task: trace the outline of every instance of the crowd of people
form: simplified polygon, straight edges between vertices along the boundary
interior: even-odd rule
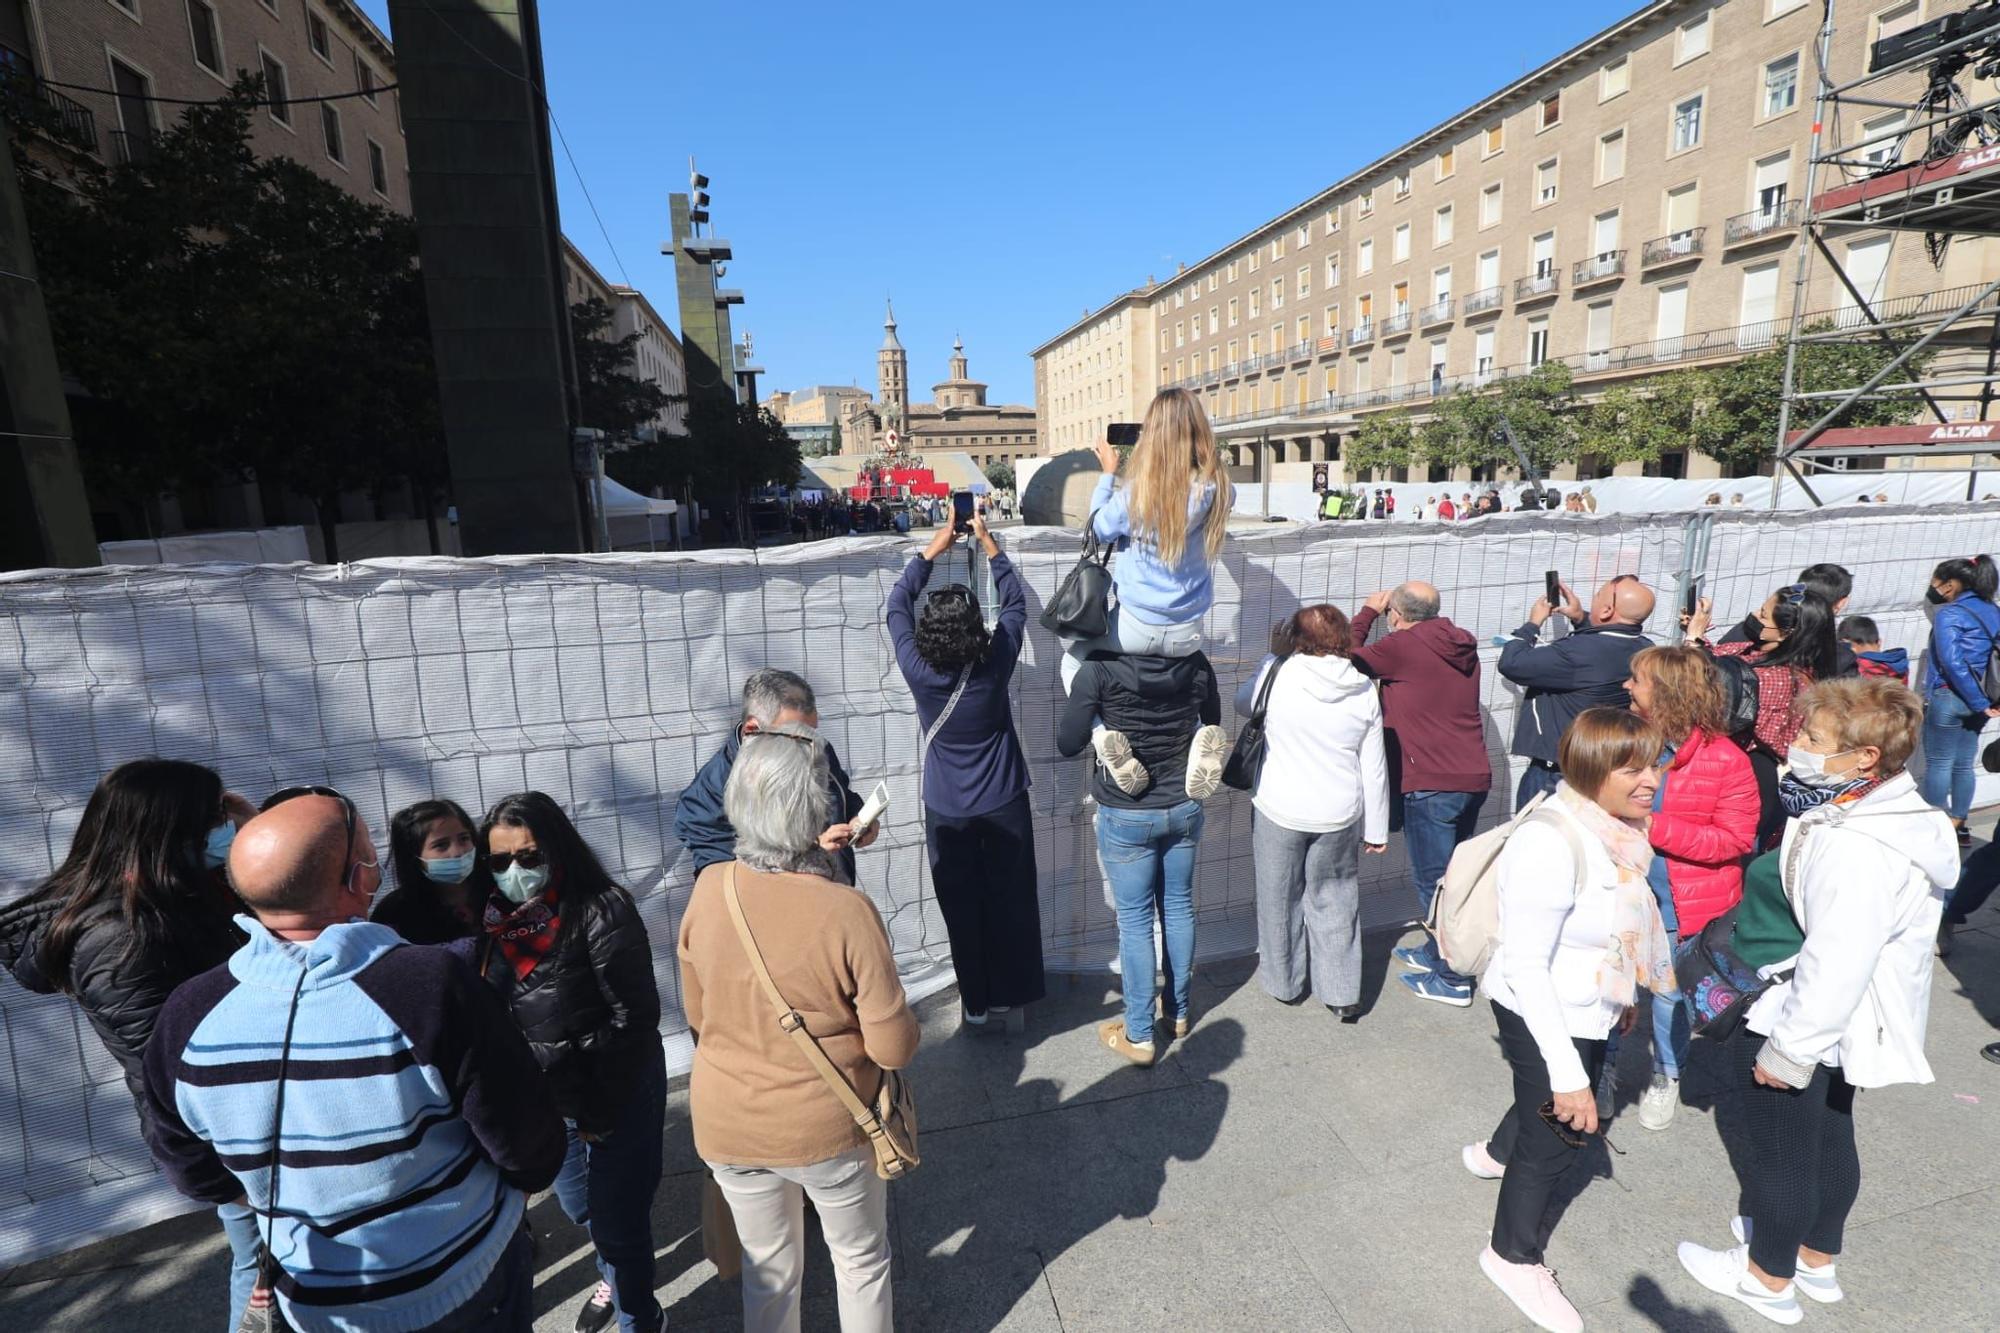
[[[138,758],[102,779],[55,874],[0,915],[0,957],[28,989],[71,994],[122,1071],[160,1170],[187,1196],[215,1207],[230,1248],[231,1328],[528,1329],[533,1263],[524,1204],[544,1188],[589,1236],[600,1280],[576,1320],[578,1332],[659,1330],[651,1220],[668,1132],[655,953],[637,908],[555,800],[532,790],[504,797],[478,820],[443,794],[399,810],[389,822],[389,893],[372,833],[349,798],[328,786],[285,787],[254,806],[197,763]],[[1934,953],[2000,883],[2000,850],[1960,863],[2000,629],[1992,559],[1945,559],[1929,581],[1934,623],[1922,681],[1866,617],[1841,618],[1853,581],[1838,565],[1812,565],[1723,634],[1702,600],[1673,646],[1648,636],[1656,594],[1632,574],[1539,598],[1497,655],[1497,670],[1522,693],[1509,751],[1523,766],[1489,885],[1497,928],[1481,968],[1433,932],[1393,953],[1412,997],[1465,1009],[1485,990],[1512,1088],[1493,1134],[1461,1151],[1467,1171],[1499,1183],[1482,1271],[1542,1329],[1583,1327],[1545,1260],[1550,1194],[1612,1113],[1618,1043],[1653,1039],[1640,1124],[1666,1127],[1691,1061],[1706,1059],[1749,1126],[1731,1245],[1679,1247],[1691,1278],[1783,1324],[1842,1294],[1834,1268],[1860,1181],[1854,1113],[1858,1090],[1931,1079],[1923,1048]],[[1360,865],[1403,833],[1415,905],[1428,920],[1491,794],[1478,644],[1423,581],[1286,615],[1232,703],[1243,727],[1233,750],[1203,632],[1233,494],[1199,401],[1172,389],[1155,398],[1129,460],[1103,446],[1090,522],[1118,550],[1107,630],[1066,644],[1055,749],[1089,759],[1094,831],[1117,941],[1122,1010],[1097,1030],[1110,1057],[1146,1067],[1191,1030],[1196,864],[1208,803],[1227,781],[1251,793],[1259,985],[1273,1000],[1363,1021]],[[744,681],[738,723],[676,800],[675,832],[696,873],[674,952],[694,1052],[687,1127],[740,1244],[745,1328],[797,1330],[809,1199],[833,1263],[843,1330],[894,1325],[881,1127],[867,1117],[915,1055],[920,1034],[857,857],[880,836],[879,807],[856,794],[802,676],[767,667]],[[978,514],[937,531],[890,591],[885,620],[916,713],[926,850],[969,1033],[1044,997],[1031,778],[1009,702],[1029,609],[1020,574]],[[1712,1013],[1688,966],[1722,951],[1752,973],[1744,1003]],[[971,586],[932,579],[961,539],[984,551],[998,605],[990,622]]]
[[[1476,493],[1467,490],[1455,498],[1449,490],[1429,494],[1409,511],[1408,518],[1420,522],[1453,522],[1511,511],[1497,485],[1485,485]],[[1316,517],[1324,521],[1347,519],[1385,521],[1397,518],[1397,500],[1394,491],[1381,487],[1354,491],[1327,490],[1321,496]],[[1511,512],[1558,512],[1589,515],[1598,511],[1598,502],[1588,483],[1566,495],[1556,487],[1535,483],[1519,487]]]

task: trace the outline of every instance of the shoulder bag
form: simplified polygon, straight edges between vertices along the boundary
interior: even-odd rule
[[[1796,968],[1786,968],[1765,978],[1739,955],[1733,942],[1740,904],[1707,923],[1698,934],[1682,939],[1673,951],[1676,980],[1688,1003],[1691,1035],[1720,1041],[1732,1035],[1744,1022],[1752,1006],[1766,991],[1791,979]],[[1784,867],[1795,881],[1798,857],[1807,833],[1803,824],[1794,836],[1792,849]],[[1789,902],[1791,891],[1780,876]]]
[[[862,1100],[806,1027],[803,1017],[787,1003],[775,984],[743,912],[737,886],[736,863],[732,862],[725,868],[724,895],[736,930],[760,985],[775,1008],[779,1028],[790,1036],[810,1065],[828,1085],[866,1137],[875,1155],[877,1176],[885,1180],[899,1179],[919,1165],[916,1112],[909,1082],[899,1071],[881,1070],[881,1084],[871,1106]]]
[[[1111,554],[1110,546],[1094,536],[1094,510],[1084,527],[1082,556],[1046,604],[1039,619],[1043,628],[1060,637],[1072,639],[1091,639],[1103,637],[1110,632],[1110,594],[1112,583],[1108,567]]]
[[[1287,658],[1279,657],[1274,659],[1269,671],[1257,692],[1251,716],[1242,727],[1222,772],[1221,780],[1225,785],[1238,790],[1254,792],[1264,764],[1267,749],[1265,723],[1269,700],[1276,679]]]

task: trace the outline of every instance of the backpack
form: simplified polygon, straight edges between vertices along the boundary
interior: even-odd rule
[[[1755,668],[1738,657],[1721,656],[1710,658],[1721,680],[1724,698],[1723,721],[1724,735],[1735,736],[1753,730],[1759,714],[1759,685]]]
[[[1537,796],[1507,822],[1461,843],[1454,850],[1443,877],[1436,888],[1425,924],[1450,970],[1463,976],[1477,976],[1484,971],[1499,937],[1497,863],[1508,840],[1523,825],[1531,820],[1557,828],[1568,844],[1576,867],[1576,891],[1583,889],[1587,872],[1585,848],[1570,821],[1542,814],[1546,794]]]

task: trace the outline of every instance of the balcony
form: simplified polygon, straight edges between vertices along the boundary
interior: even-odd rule
[[[1365,319],[1360,321],[1349,329],[1347,333],[1347,345],[1351,347],[1373,342],[1375,335],[1374,327],[1371,321]]]
[[[1749,244],[1795,231],[1803,217],[1803,201],[1789,201],[1735,215],[1725,220],[1724,231],[1725,248]]]
[[[1448,322],[1453,318],[1454,306],[1454,298],[1444,297],[1423,308],[1418,317],[1420,326],[1427,328]]]
[[[1504,288],[1500,286],[1491,286],[1469,294],[1464,300],[1464,315],[1468,318],[1481,314],[1500,311],[1504,302]]]
[[[1383,322],[1382,335],[1385,339],[1409,334],[1412,327],[1412,316],[1406,309],[1390,316]]]
[[[1621,280],[1625,273],[1627,252],[1623,249],[1603,252],[1574,266],[1573,273],[1573,290],[1579,290],[1591,286]]]
[[[151,131],[132,132],[120,130],[109,131],[110,156],[115,165],[124,166],[139,164],[150,160],[154,152],[154,137]]]
[[[1527,302],[1554,298],[1560,293],[1559,274],[1551,265],[1546,272],[1540,272],[1516,280],[1514,287],[1514,298],[1517,306]]]
[[[1309,338],[1294,344],[1289,350],[1287,359],[1294,364],[1311,360],[1315,354],[1315,345]]]
[[[1336,354],[1340,348],[1340,337],[1337,329],[1317,340],[1317,353],[1322,356]]]
[[[52,139],[91,153],[97,152],[99,145],[94,113],[87,107],[46,84],[29,70],[25,57],[0,47],[0,116],[11,122],[39,131]]]
[[[1706,228],[1698,226],[1673,233],[1667,236],[1646,241],[1642,249],[1642,268],[1654,268],[1695,261],[1703,255]]]

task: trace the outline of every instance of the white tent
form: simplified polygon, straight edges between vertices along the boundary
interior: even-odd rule
[[[679,510],[678,502],[645,496],[606,477],[601,482],[601,501],[613,549],[657,549],[663,542],[671,545],[674,535],[674,516]]]

